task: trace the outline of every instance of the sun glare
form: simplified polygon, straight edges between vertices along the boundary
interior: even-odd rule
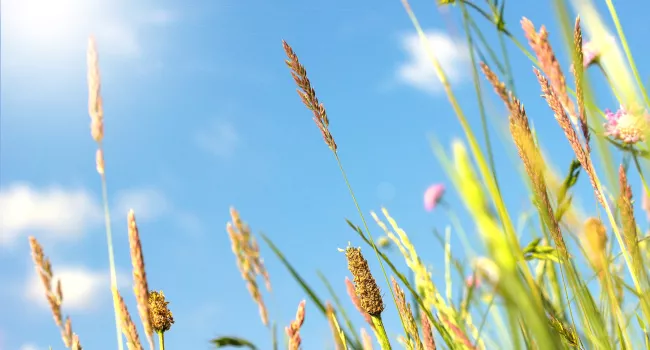
[[[70,45],[81,36],[86,36],[85,32],[89,23],[89,10],[88,1],[80,0],[4,0],[2,12],[3,41],[7,41],[22,47],[60,47]]]

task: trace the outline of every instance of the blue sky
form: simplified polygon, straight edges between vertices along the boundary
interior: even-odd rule
[[[344,257],[336,248],[362,244],[343,219],[359,220],[336,163],[300,100],[284,61],[281,39],[287,40],[299,54],[319,97],[327,109],[340,156],[365,213],[386,206],[418,247],[438,282],[443,274],[443,253],[430,231],[450,224],[443,212],[425,213],[422,204],[423,191],[434,182],[448,183],[428,144],[427,135],[433,133],[445,146],[463,133],[429,66],[422,63],[420,47],[412,44],[414,30],[399,1],[377,2],[357,1],[249,3],[232,1],[192,1],[183,6],[170,1],[8,0],[3,2],[2,19],[0,155],[0,207],[3,211],[0,240],[1,292],[0,349],[61,349],[60,338],[42,296],[32,288],[34,274],[26,236],[34,234],[70,285],[64,305],[86,349],[113,349],[115,340],[100,201],[100,185],[94,164],[95,146],[89,134],[85,59],[86,39],[91,32],[97,36],[105,111],[105,155],[118,265],[127,302],[134,317],[136,308],[130,290],[130,264],[126,231],[126,211],[135,208],[144,247],[150,288],[164,290],[177,322],[167,337],[168,349],[209,349],[208,340],[217,335],[243,335],[266,350],[270,340],[237,269],[225,228],[233,204],[256,232],[266,232],[323,297],[328,294],[314,272],[320,269],[331,281],[359,327],[363,324],[346,297],[343,281],[348,274]],[[443,17],[430,1],[412,4],[453,80],[454,90],[477,133],[480,121],[457,9]],[[571,159],[567,144],[542,98],[529,61],[508,42],[518,92],[558,170],[565,171]],[[307,297],[263,243],[261,247],[275,292],[265,296],[272,317],[282,329],[294,316],[299,301]],[[495,141],[500,181],[513,217],[530,206],[522,181],[518,179],[516,156],[508,142]],[[643,77],[648,77],[646,38],[650,25],[646,18],[648,5],[620,2],[616,5]],[[511,31],[524,43],[518,22],[522,16],[550,27],[552,40],[559,50],[561,43],[551,1],[509,2],[506,21]],[[305,349],[333,348],[328,324],[308,300],[303,336]],[[494,139],[504,130],[505,111],[488,87],[484,87]],[[618,106],[611,96],[597,89],[599,106],[614,109]],[[451,188],[446,198],[464,220],[468,218]],[[392,338],[399,333],[392,307],[385,316]],[[495,32],[479,20],[489,41],[497,45]],[[590,185],[583,179],[579,189],[588,197]],[[472,237],[477,237],[469,220],[464,227]],[[369,223],[376,237],[381,233],[376,224]],[[375,259],[368,254],[371,265],[380,273]],[[459,239],[451,240],[460,255]],[[584,200],[586,210],[594,209],[589,200]]]

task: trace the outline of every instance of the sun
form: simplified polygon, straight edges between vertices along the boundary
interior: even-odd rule
[[[35,47],[46,48],[67,46],[81,37],[87,35],[86,31],[91,21],[91,15],[94,11],[91,5],[94,1],[82,0],[4,0],[2,4],[2,38],[4,42],[23,47]]]

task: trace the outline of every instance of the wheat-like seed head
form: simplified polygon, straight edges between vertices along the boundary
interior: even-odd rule
[[[406,343],[409,349],[413,349],[414,345],[416,350],[424,350],[424,346],[419,336],[418,327],[412,312],[410,304],[406,300],[404,292],[399,285],[393,276],[391,276],[391,281],[395,294],[399,312],[402,320],[403,320],[407,333]]]
[[[133,269],[133,275],[134,293],[136,297],[137,305],[141,321],[148,341],[152,350],[153,348],[153,332],[150,319],[148,307],[149,291],[141,242],[135,216],[134,211],[130,210],[127,216],[129,244],[130,244],[130,252]]]
[[[73,333],[72,323],[69,317],[66,317],[65,322],[63,321],[61,308],[63,300],[62,283],[58,278],[53,289],[52,283],[53,275],[50,261],[45,255],[42,247],[35,237],[30,236],[29,239],[32,256],[37,273],[39,276],[44,289],[46,298],[50,307],[55,323],[60,330],[63,342],[66,348],[81,350],[81,346],[77,335]]]
[[[363,317],[366,322],[370,325],[370,327],[374,329],[374,325],[372,321],[371,316],[361,307],[361,303],[359,298],[356,293],[354,285],[346,275],[345,281],[346,289],[347,293],[355,307]]]
[[[305,68],[300,62],[296,54],[288,43],[283,40],[283,48],[288,58],[285,62],[290,69],[293,78],[298,87],[297,91],[303,103],[306,107],[312,111],[314,115],[313,119],[320,131],[327,145],[333,152],[337,153],[337,146],[329,130],[329,122],[324,105],[319,101],[308,77]]]
[[[125,303],[122,297],[117,290],[118,289],[113,288],[112,291],[118,302],[120,319],[120,325],[121,329],[127,340],[127,346],[129,350],[144,350],[140,342],[136,326],[132,320]]]
[[[422,310],[421,315],[422,315],[421,320],[422,331],[423,335],[423,339],[424,345],[426,350],[436,350],[436,346],[432,331],[431,325],[428,316]]]
[[[89,38],[87,53],[87,63],[88,69],[87,76],[89,92],[89,113],[91,120],[91,135],[97,143],[101,143],[104,135],[103,114],[103,107],[102,98],[100,93],[101,87],[101,82],[96,44],[94,37]]]
[[[268,273],[261,258],[258,245],[251,233],[250,228],[241,219],[239,214],[235,208],[231,208],[230,211],[232,222],[227,223],[226,227],[231,243],[232,250],[237,260],[237,265],[243,278],[247,283],[247,288],[253,299],[257,304],[262,322],[266,326],[268,323],[267,310],[257,283],[257,276],[261,275],[265,281],[267,290],[271,292],[271,285]]]
[[[289,350],[298,350],[301,344],[300,329],[304,322],[305,318],[305,307],[306,301],[304,300],[299,303],[295,319],[291,324],[285,328],[285,332],[289,338]]]
[[[565,112],[558,97],[551,87],[547,79],[543,76],[539,70],[533,69],[536,75],[547,103],[554,113],[555,118],[562,129],[582,167],[588,175],[598,201],[604,206],[606,205],[605,201],[597,184],[595,170],[589,154],[584,150],[580,142],[577,134]]]
[[[522,27],[531,47],[535,53],[539,61],[540,66],[542,70],[549,78],[552,88],[557,95],[562,106],[568,111],[571,116],[575,119],[575,113],[573,104],[567,93],[566,82],[564,74],[548,39],[548,33],[545,26],[541,26],[539,32],[536,31],[533,23],[528,19],[524,17],[521,21]]]
[[[578,16],[575,21],[574,32],[574,47],[573,47],[575,55],[574,62],[572,66],[572,71],[574,76],[578,108],[578,117],[582,133],[585,143],[585,149],[587,154],[589,154],[591,150],[590,145],[590,132],[588,126],[586,111],[585,107],[584,94],[582,84],[583,84],[584,68],[582,64],[583,60],[583,42],[582,33],[580,25],[580,19]]]
[[[622,164],[619,168],[619,182],[621,191],[618,203],[619,205],[621,216],[621,221],[623,228],[623,236],[625,245],[632,259],[632,265],[636,273],[641,273],[643,267],[642,264],[643,263],[641,253],[638,246],[639,235],[634,214],[632,193],[631,188],[629,185],[624,167]]]
[[[606,259],[605,259],[607,239],[607,231],[601,220],[595,217],[590,217],[583,223],[582,238],[586,249],[585,250],[589,261],[602,278],[603,269],[607,267],[605,265]]]

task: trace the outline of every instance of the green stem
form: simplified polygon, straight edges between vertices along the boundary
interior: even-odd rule
[[[380,315],[375,316],[371,314],[371,318],[376,332],[375,332],[378,341],[382,350],[391,350],[391,346]]]
[[[397,308],[398,306],[396,297],[387,274],[378,249],[372,236],[362,211],[359,205],[355,195],[339,157],[338,158],[338,153],[334,150],[334,155],[350,194],[352,198],[356,208],[360,216],[366,232],[368,236],[369,240],[378,260],[389,289],[391,293],[392,298]],[[405,326],[404,320],[400,317],[401,322],[405,333],[407,333],[406,324]]]
[[[158,333],[157,331],[159,343],[159,348],[160,350],[164,350],[165,348],[164,336],[164,332],[160,331]]]
[[[117,290],[117,281],[112,237],[111,220],[108,201],[108,194],[106,177],[105,172],[100,173],[101,178],[102,194],[104,211],[106,235],[107,241],[108,253],[110,272],[111,290]],[[118,349],[123,350],[122,336],[120,327],[119,306],[117,298],[115,293],[111,293],[113,297],[113,301]],[[100,142],[98,146],[101,151],[102,149],[102,145]]]

